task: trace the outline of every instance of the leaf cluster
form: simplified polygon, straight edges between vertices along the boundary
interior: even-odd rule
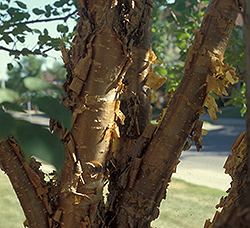
[[[15,119],[10,113],[3,110],[18,112],[25,112],[25,110],[19,106],[18,102],[20,101],[19,95],[16,91],[9,89],[0,89],[0,106],[2,107],[0,110],[0,140],[9,137],[13,137],[19,144],[26,158],[29,159],[32,155],[55,166],[60,171],[64,161],[64,148],[62,143],[57,136],[53,134],[46,129],[39,125],[33,124],[23,120]],[[46,116],[57,121],[66,129],[71,130],[71,113],[61,104],[60,104],[58,99],[52,97],[41,95],[41,91],[49,89],[59,89],[57,87],[36,77],[26,77],[24,80],[24,85],[32,95],[31,102],[37,106],[40,111],[44,112]]]
[[[22,55],[26,55],[30,54],[47,56],[47,52],[52,49],[59,50],[60,44],[59,39],[51,36],[47,28],[43,29],[44,30],[39,29],[39,23],[45,22],[48,23],[52,21],[59,21],[57,28],[58,33],[61,34],[64,42],[69,42],[74,34],[74,32],[70,30],[67,24],[67,20],[70,19],[77,20],[77,10],[76,12],[77,5],[76,0],[58,0],[51,4],[44,5],[44,8],[33,8],[31,11],[23,1],[17,1],[11,2],[7,0],[4,0],[0,2],[0,50],[7,51],[11,55],[18,59]],[[38,40],[34,47],[29,48],[29,45],[25,45],[27,40],[28,35],[36,35],[38,36]],[[21,44],[26,47],[18,49]],[[14,67],[9,64],[8,67],[10,69]],[[13,46],[9,48],[11,44]]]
[[[207,1],[192,0],[191,1],[179,0],[169,4],[168,1],[157,0],[154,4],[155,6],[152,12],[152,19],[153,47],[156,54],[162,63],[161,65],[155,65],[154,68],[155,72],[163,76],[167,76],[167,80],[165,86],[166,93],[176,89],[181,79],[183,72],[182,72],[185,61],[187,57],[189,46],[192,45],[192,41],[194,38],[194,30],[198,28],[201,25],[202,17],[206,7]]]
[[[155,6],[152,12],[152,19],[153,47],[158,57],[163,63],[160,65],[155,65],[154,68],[155,72],[163,76],[167,76],[167,80],[165,86],[165,90],[168,94],[173,88],[174,92],[180,81],[183,74],[183,66],[188,54],[189,48],[193,43],[195,32],[195,30],[199,28],[201,24],[203,15],[210,1],[206,0],[188,0],[190,1],[183,0],[179,0],[169,4],[168,1],[162,0],[156,0],[154,4]],[[244,56],[242,34],[242,26],[235,26],[229,41],[224,57],[226,62],[230,65],[235,67],[238,75],[244,75]],[[231,87],[232,93],[228,99],[221,96],[216,98],[221,100],[224,105],[233,105],[242,107],[242,114],[246,110],[245,105],[244,88],[244,84],[242,80],[243,87],[238,85],[238,89]]]

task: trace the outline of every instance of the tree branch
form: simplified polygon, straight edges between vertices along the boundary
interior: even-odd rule
[[[16,23],[12,23],[7,25],[8,27],[12,27],[20,24],[32,24],[39,23],[48,22],[62,20],[65,22],[73,15],[77,13],[77,10],[75,10],[75,11],[68,15],[64,17],[49,18],[47,19],[40,19],[28,21]]]
[[[19,55],[23,54],[27,55],[25,54],[29,55],[27,54],[36,55],[45,55],[45,53],[53,49],[53,47],[51,47],[46,50],[42,52],[35,52],[27,49],[23,50],[15,50],[11,49],[1,46],[0,45],[0,50],[6,51],[10,53],[12,55]]]
[[[31,180],[26,171],[24,162],[20,158],[18,155],[19,151],[18,147],[9,140],[5,140],[0,142],[0,159],[1,167],[5,172],[8,176],[10,180],[20,202],[26,217],[30,228],[48,228],[48,214],[44,204],[37,194],[36,188],[34,186]]]

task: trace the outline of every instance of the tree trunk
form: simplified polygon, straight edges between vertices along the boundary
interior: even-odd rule
[[[69,95],[62,103],[72,110],[74,123],[72,132],[66,132],[58,126],[54,126],[54,131],[58,132],[63,138],[67,146],[67,160],[60,179],[59,214],[63,215],[60,219],[61,227],[82,227],[83,223],[85,226],[97,227],[101,226],[103,218],[101,218],[103,201],[104,169],[106,169],[107,161],[112,155],[110,150],[112,141],[121,135],[117,124],[118,118],[122,125],[125,117],[121,111],[119,97],[124,88],[123,79],[132,64],[136,67],[140,66],[138,73],[142,73],[144,69],[141,69],[145,63],[137,63],[142,54],[133,52],[133,47],[139,43],[144,33],[140,26],[147,23],[149,10],[145,6],[150,2],[142,1],[82,1],[79,1],[79,10],[80,20],[78,24],[77,33],[74,39],[74,44],[69,52],[63,49],[63,58],[67,68],[68,74],[67,83],[63,86]],[[137,79],[130,84],[136,88],[136,99],[143,100],[140,95],[138,82],[142,83],[142,79]],[[127,90],[132,89],[128,86]]]
[[[176,93],[167,106],[157,126],[150,124],[150,103],[148,83],[151,65],[155,59],[151,46],[150,12],[153,0],[123,0],[119,1],[107,0],[78,0],[80,17],[73,46],[68,51],[62,44],[62,53],[67,73],[67,80],[63,86],[68,96],[61,101],[73,114],[73,127],[70,132],[51,120],[50,127],[53,132],[59,135],[65,145],[65,163],[59,178],[45,182],[43,174],[39,170],[39,164],[32,160],[32,164],[28,165],[22,157],[18,147],[9,146],[10,141],[1,142],[0,161],[11,180],[24,209],[30,228],[75,227],[114,227],[119,228],[150,227],[150,222],[158,217],[160,202],[165,197],[166,189],[181,152],[193,141],[199,150],[200,144],[202,122],[198,119],[204,112],[203,106],[207,107],[212,119],[216,119],[216,104],[209,94],[210,90],[218,94],[226,93],[224,86],[236,82],[234,69],[223,63],[223,56],[229,36],[239,11],[238,0],[213,0],[205,14],[201,28],[196,34],[194,44],[190,49],[182,81]],[[109,180],[109,195],[106,203],[103,197],[104,180]],[[17,167],[17,171],[13,171],[11,167]],[[27,196],[26,184],[30,192]]]

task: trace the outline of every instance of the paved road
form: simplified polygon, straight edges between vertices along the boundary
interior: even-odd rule
[[[180,157],[181,162],[177,168],[177,173],[172,176],[192,183],[202,185],[219,189],[226,190],[230,185],[231,179],[228,175],[224,174],[224,170],[223,167],[228,155],[230,154],[230,149],[234,141],[235,141],[239,134],[245,131],[245,124],[244,120],[240,119],[221,119],[217,122],[218,121],[211,121],[206,115],[203,119],[211,122],[205,123],[204,128],[210,130],[206,136],[203,136],[203,147],[200,152],[196,152],[195,147],[193,147],[188,151],[183,151],[181,158]]]

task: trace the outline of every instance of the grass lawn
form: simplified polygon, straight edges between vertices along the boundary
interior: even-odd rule
[[[22,225],[25,219],[25,217],[23,213],[19,204],[19,202],[11,185],[9,180],[5,174],[0,170],[0,228],[23,228],[24,226]]]
[[[210,188],[196,185],[188,183],[179,179],[173,179],[168,190],[166,200],[162,201],[161,206],[161,211],[160,216],[157,220],[152,223],[152,227],[163,228],[203,228],[206,219],[212,219],[215,212],[215,206],[220,200],[221,196],[226,195],[226,193],[220,190]]]
[[[152,227],[163,228],[202,228],[206,218],[212,218],[215,211],[214,207],[218,202],[221,196],[226,193],[219,190],[201,186],[193,185],[178,179],[173,179],[168,190],[167,199],[162,202],[160,218],[154,222],[153,221]],[[25,219],[14,192],[7,177],[0,170],[0,228],[23,228],[22,224]]]

